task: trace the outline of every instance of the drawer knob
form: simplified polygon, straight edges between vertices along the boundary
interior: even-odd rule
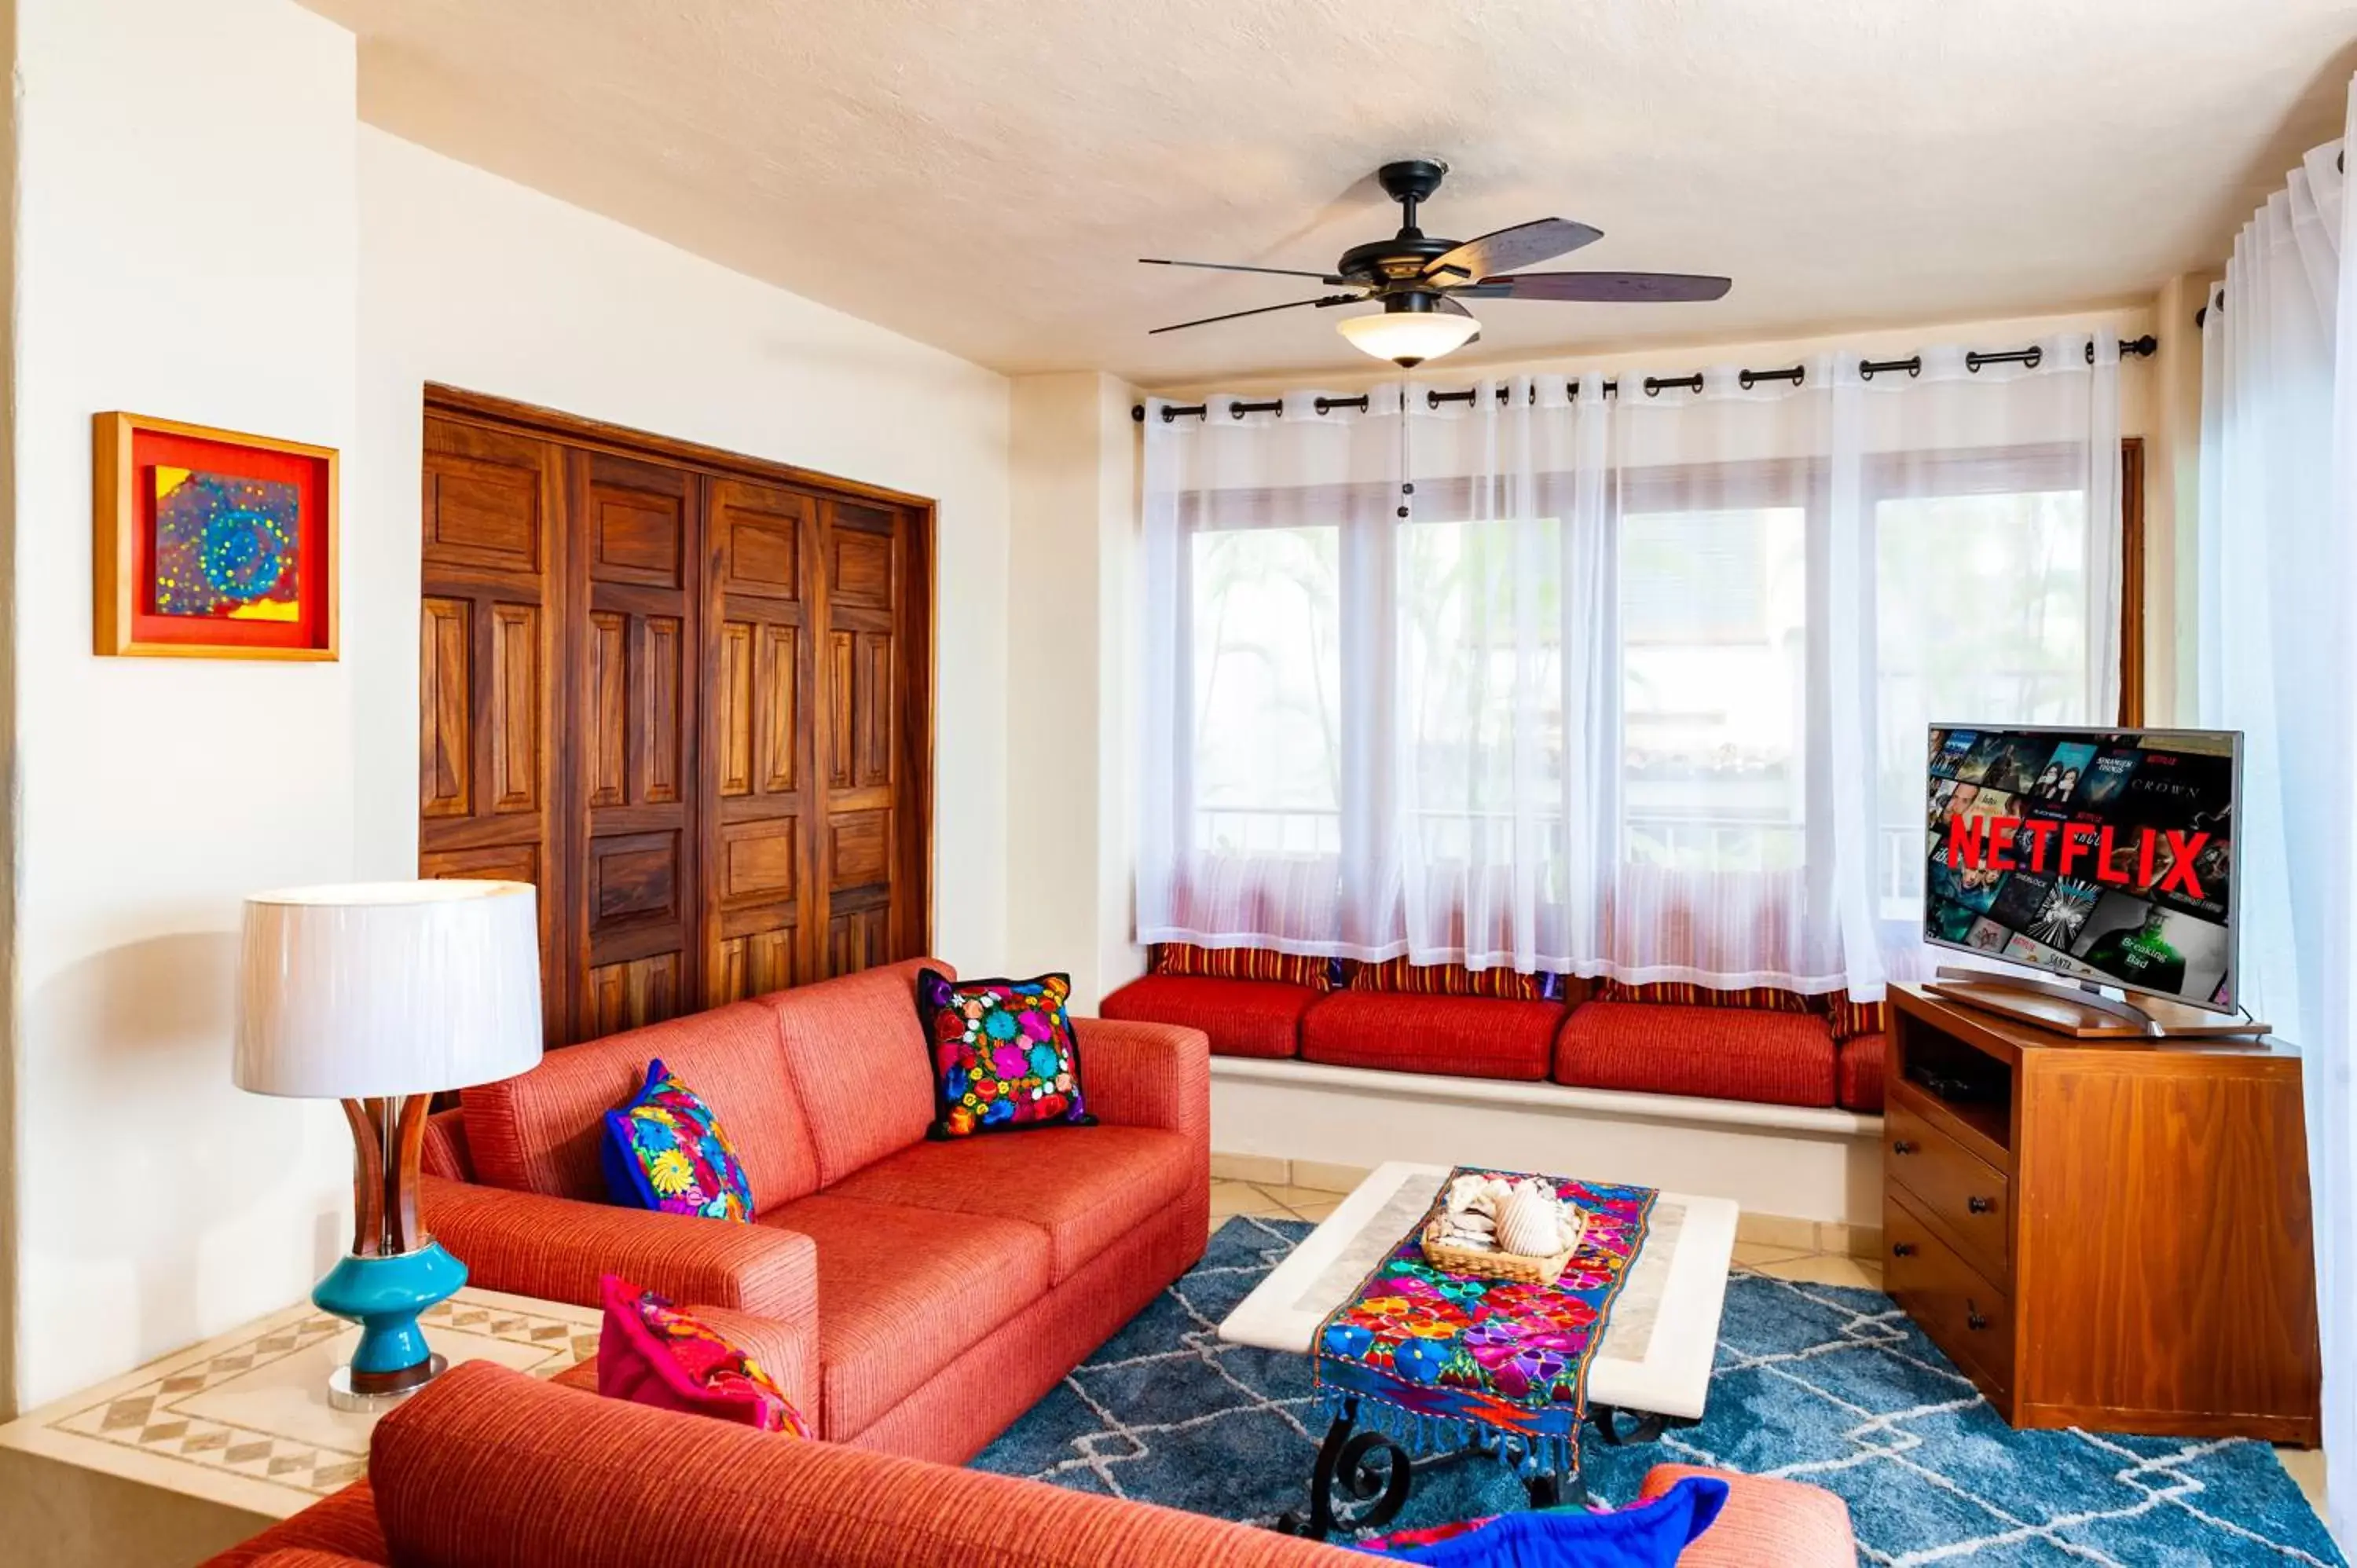
[[[1994,1208],[1993,1200],[1985,1197],[1972,1196],[1967,1198],[1967,1210],[1974,1214],[1986,1214],[1991,1212]]]
[[[1892,1253],[1894,1257],[1902,1259],[1914,1256],[1918,1251],[1914,1244],[1901,1241],[1894,1243],[1892,1247]]]
[[[1975,1331],[1986,1329],[1988,1326],[1988,1318],[1968,1301],[1966,1321],[1968,1328]]]
[[[1902,1139],[1893,1142],[1892,1152],[1899,1155],[1910,1155],[1918,1152],[1919,1145],[1912,1141]]]

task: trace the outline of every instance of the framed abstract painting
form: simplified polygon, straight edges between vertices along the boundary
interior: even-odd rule
[[[111,411],[94,415],[95,646],[98,654],[319,660],[338,658],[338,454],[332,449]]]

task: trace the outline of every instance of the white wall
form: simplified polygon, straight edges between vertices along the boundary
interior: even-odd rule
[[[1132,775],[1137,722],[1128,648],[1134,618],[1127,611],[1136,531],[1135,441],[1128,412],[1135,392],[1115,378],[1094,371],[1023,376],[1013,381],[1010,489],[1013,520],[1009,570],[1024,608],[1007,621],[1008,678],[1016,712],[1050,725],[1053,742],[1010,755],[1008,791],[1008,972],[1022,975],[1063,970],[1072,975],[1074,1010],[1092,1014],[1101,994],[1144,971],[1144,950],[1133,942],[1132,845],[1135,811]]]
[[[95,657],[92,653],[91,414],[116,408],[349,448],[355,435],[354,48],[350,35],[282,0],[20,0],[15,466],[16,887],[13,1360],[17,1401],[35,1404],[296,1297],[346,1240],[350,1146],[334,1107],[261,1100],[236,1091],[228,1078],[231,961],[241,897],[254,888],[349,875],[354,838],[353,666]]]
[[[1008,382],[999,375],[744,276],[601,218],[365,126],[359,129],[361,353],[360,443],[346,476],[350,512],[370,525],[350,532],[350,580],[369,585],[348,600],[346,627],[358,722],[359,865],[367,875],[414,875],[422,385],[433,380],[931,497],[938,503],[935,950],[958,967],[995,972],[1005,961],[1008,524]]]
[[[651,239],[358,124],[351,37],[284,0],[21,0],[13,583],[17,886],[6,1199],[2,1409],[37,1404],[300,1297],[348,1241],[350,1144],[335,1108],[244,1096],[228,1079],[234,935],[242,895],[271,885],[414,875],[421,395],[429,378],[899,489],[939,501],[937,950],[963,968],[1004,964],[1008,384],[996,374],[700,260]],[[96,658],[91,651],[91,414],[115,408],[322,443],[343,450],[343,660],[322,664]]]

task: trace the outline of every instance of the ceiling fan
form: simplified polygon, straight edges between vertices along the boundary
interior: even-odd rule
[[[1151,335],[1282,310],[1381,302],[1381,314],[1349,317],[1338,323],[1341,334],[1362,351],[1408,369],[1478,339],[1480,326],[1460,300],[1481,298],[1609,303],[1658,303],[1716,300],[1732,286],[1727,277],[1676,274],[1611,272],[1517,273],[1513,270],[1566,253],[1602,238],[1599,229],[1558,218],[1539,219],[1463,242],[1425,236],[1418,226],[1418,207],[1435,194],[1448,170],[1437,159],[1386,163],[1376,172],[1379,184],[1404,209],[1403,225],[1395,236],[1358,245],[1344,252],[1330,274],[1242,264],[1140,258],[1150,264],[1308,277],[1347,291],[1152,328]]]

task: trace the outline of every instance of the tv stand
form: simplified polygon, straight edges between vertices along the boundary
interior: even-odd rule
[[[2190,1437],[2248,1436],[2311,1446],[2319,1434],[2319,1354],[2300,1058],[2278,1041],[2075,1040],[1906,987],[1894,987],[1886,1082],[1884,1278],[1888,1291],[2012,1424]]]
[[[2106,996],[2093,982],[2076,983],[1943,965],[1923,988],[1932,994],[2082,1039],[2245,1037],[2266,1036],[2269,1026],[2263,1022],[2226,1016],[2155,998],[2143,1003]]]

